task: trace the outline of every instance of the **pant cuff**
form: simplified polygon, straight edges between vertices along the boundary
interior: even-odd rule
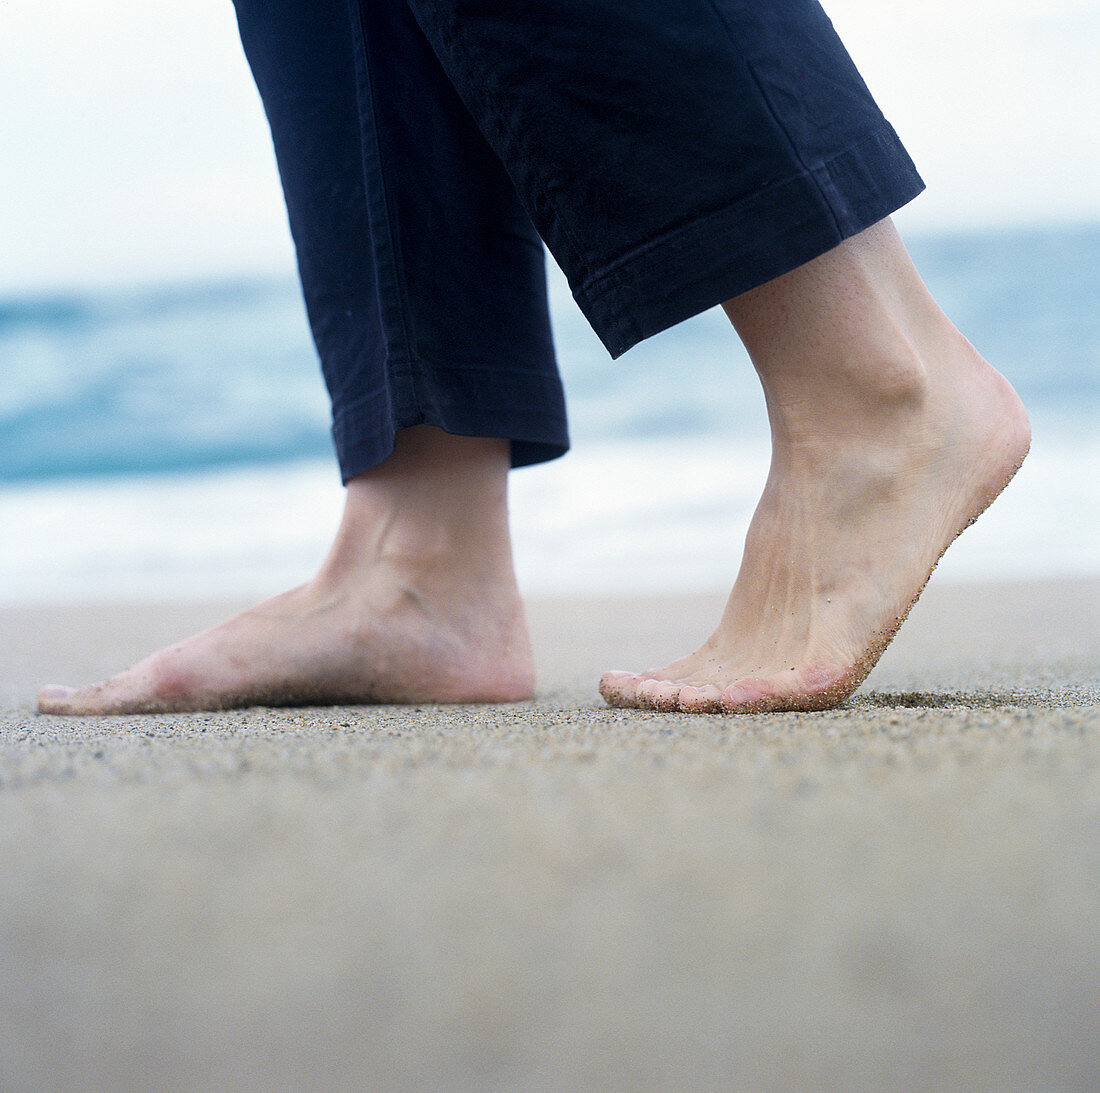
[[[892,127],[885,127],[801,174],[670,231],[592,275],[573,291],[577,302],[612,357],[620,356],[639,341],[802,265],[891,214],[922,191],[924,184]]]
[[[414,363],[393,387],[368,393],[352,403],[334,407],[332,431],[343,482],[383,462],[392,452],[398,430],[426,423],[458,436],[510,439],[513,468],[548,461],[564,454],[570,449],[564,402],[559,378],[534,372],[503,372],[498,368],[469,366],[426,369]]]

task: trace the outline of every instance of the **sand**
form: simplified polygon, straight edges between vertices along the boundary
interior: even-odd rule
[[[832,713],[726,717],[606,710],[593,692],[600,668],[656,663],[687,648],[719,610],[721,597],[537,603],[531,609],[543,684],[536,702],[498,707],[301,709],[78,720],[34,716],[29,699],[37,682],[90,680],[222,613],[212,606],[9,609],[0,612],[0,1086],[2,1090],[1093,1090],[1100,1078],[1100,580],[932,588],[855,699]]]

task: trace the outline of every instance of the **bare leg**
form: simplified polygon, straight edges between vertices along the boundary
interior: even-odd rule
[[[534,674],[526,624],[513,573],[506,500],[509,444],[503,440],[456,437],[423,425],[400,433],[392,457],[349,483],[344,517],[329,555],[314,580],[149,658],[112,679],[76,690],[51,685],[40,692],[39,708],[42,713],[87,714],[213,709],[245,705],[356,702],[477,702],[521,700],[532,695]]]
[[[769,477],[747,537],[744,558],[722,620],[713,636],[695,653],[664,668],[637,674],[613,671],[601,679],[600,691],[611,705],[702,711],[805,710],[834,706],[859,686],[895,633],[946,547],[1002,490],[1026,456],[1030,438],[1026,414],[1013,389],[976,352],[937,307],[914,269],[892,224],[886,220],[794,271],[727,302],[724,307],[751,356],[765,390],[774,452]]]

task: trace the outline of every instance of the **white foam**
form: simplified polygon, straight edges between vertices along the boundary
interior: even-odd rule
[[[343,492],[328,462],[307,461],[283,466],[7,488],[0,495],[0,602],[15,603],[107,598],[166,600],[266,595],[308,579],[323,556],[339,518]],[[767,448],[759,442],[729,443],[711,439],[664,439],[655,441],[588,444],[561,460],[513,474],[511,490],[515,548],[521,587],[532,594],[708,589],[728,586],[739,562],[745,530],[767,470]],[[1100,574],[1100,439],[1069,441],[1038,437],[1029,459],[1008,491],[944,558],[939,571],[955,580]]]

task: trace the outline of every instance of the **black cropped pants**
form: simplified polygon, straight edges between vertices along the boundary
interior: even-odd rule
[[[399,429],[427,422],[457,434],[509,438],[515,466],[552,458],[568,449],[565,410],[548,320],[542,240],[565,271],[577,302],[613,357],[644,338],[802,264],[893,212],[924,186],[890,125],[885,121],[819,5],[813,0],[235,0],[241,35],[271,126],[310,323],[332,401],[336,448],[344,481],[387,458]]]

